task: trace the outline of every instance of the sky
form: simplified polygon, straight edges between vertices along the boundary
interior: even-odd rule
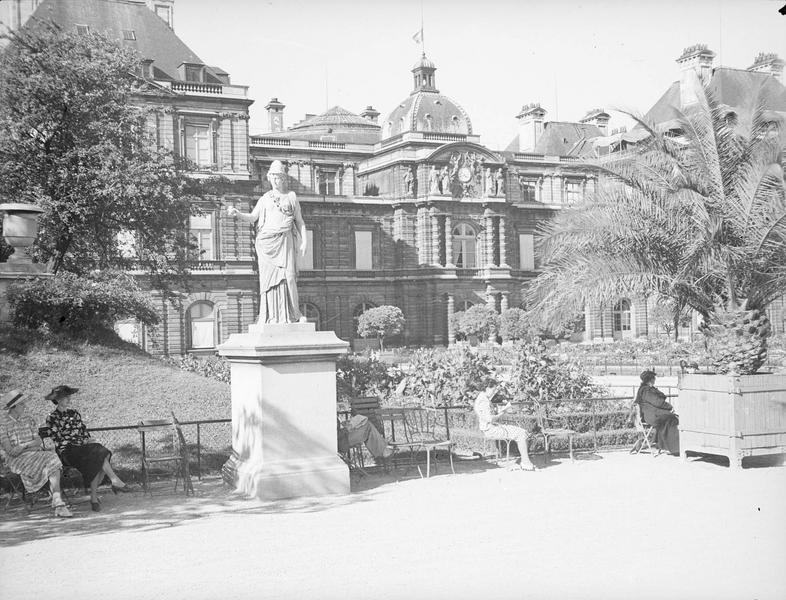
[[[222,67],[231,74],[232,84],[250,85],[252,133],[263,133],[267,126],[265,106],[272,96],[283,102],[285,127],[337,104],[357,114],[370,104],[385,116],[412,92],[412,68],[423,50],[413,39],[423,23],[425,54],[436,64],[436,88],[463,106],[483,144],[493,149],[504,149],[517,133],[517,115],[524,103],[539,102],[547,112],[546,120],[577,121],[593,108],[603,108],[612,114],[611,128],[631,122],[615,108],[645,113],[680,75],[675,60],[687,46],[702,42],[717,54],[714,65],[746,69],[759,52],[774,52],[786,60],[786,17],[777,13],[786,0],[592,0],[581,2],[534,0],[227,0],[175,0],[174,30],[206,64]]]

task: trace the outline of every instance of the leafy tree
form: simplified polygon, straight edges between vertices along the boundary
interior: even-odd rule
[[[482,340],[486,340],[496,335],[499,329],[499,317],[495,311],[485,305],[473,305],[465,311],[460,311],[453,314],[453,323],[454,329],[457,333],[465,338],[474,336]]]
[[[358,317],[358,334],[362,337],[376,337],[379,341],[381,350],[384,350],[384,338],[396,335],[402,332],[405,324],[405,319],[401,310],[397,307],[389,305],[383,305],[383,306],[372,308],[365,311]]]
[[[722,372],[754,373],[766,358],[766,340],[771,331],[763,309],[786,290],[786,192],[782,164],[784,145],[783,121],[771,115],[761,91],[752,93],[756,100],[750,114],[741,119],[707,93],[700,92],[697,105],[677,117],[678,136],[656,130],[653,124],[638,120],[650,135],[631,156],[614,160],[602,166],[609,178],[587,204],[562,212],[542,228],[540,244],[545,268],[529,291],[533,308],[554,322],[588,304],[595,305],[621,297],[656,292],[675,301],[678,314],[689,306],[708,319],[716,353],[715,367]]]
[[[509,308],[500,315],[500,321],[499,333],[503,340],[518,340],[528,338],[532,336],[531,324],[527,314],[523,309],[517,308]]]
[[[153,109],[139,101],[142,94],[154,101],[154,92],[140,76],[139,56],[99,33],[81,34],[63,31],[52,23],[39,22],[10,35],[10,43],[0,55],[0,192],[2,201],[29,202],[44,208],[33,254],[38,261],[52,261],[54,271],[67,270],[77,273],[122,266],[129,262],[117,237],[132,233],[141,266],[152,274],[152,285],[165,289],[173,277],[184,276],[189,244],[184,231],[194,201],[205,197],[204,183],[187,176],[188,165],[169,151],[157,147],[146,124]]]

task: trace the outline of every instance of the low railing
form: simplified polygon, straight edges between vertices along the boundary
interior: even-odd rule
[[[463,134],[441,133],[435,133],[423,132],[423,139],[427,140],[442,141],[463,141],[467,139],[467,135]]]
[[[192,82],[172,82],[171,87],[172,91],[179,92],[202,94],[218,95],[222,95],[222,86],[217,84],[211,84]]]
[[[284,138],[262,137],[252,136],[250,139],[250,145],[253,146],[261,145],[268,146],[290,146],[292,142],[288,139]]]
[[[307,145],[311,148],[326,149],[338,149],[342,150],[346,148],[346,144],[344,143],[323,141],[309,141]]]

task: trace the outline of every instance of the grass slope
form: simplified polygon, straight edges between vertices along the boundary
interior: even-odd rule
[[[179,420],[229,418],[231,414],[230,391],[229,385],[172,367],[114,336],[106,336],[99,340],[87,341],[72,340],[66,337],[0,326],[0,394],[17,387],[28,395],[28,410],[35,419],[43,421],[54,406],[43,398],[54,386],[65,384],[81,388],[71,404],[81,413],[89,428],[137,424],[141,418],[167,418],[172,410]]]

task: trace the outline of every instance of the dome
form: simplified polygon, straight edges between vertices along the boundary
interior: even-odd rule
[[[303,139],[313,141],[327,141],[345,143],[365,143],[372,144],[379,141],[380,126],[372,120],[351,112],[339,106],[335,106],[321,115],[310,115],[305,119],[291,126],[282,136],[292,139]]]
[[[472,135],[472,122],[465,110],[456,102],[447,96],[436,92],[424,91],[417,91],[400,103],[385,119],[382,123],[382,139],[388,138],[406,132],[433,132]]]
[[[419,60],[415,64],[412,69],[414,71],[417,69],[423,68],[432,69],[436,69],[435,64],[423,54]]]

